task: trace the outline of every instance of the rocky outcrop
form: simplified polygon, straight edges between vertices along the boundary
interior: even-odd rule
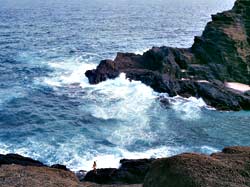
[[[208,23],[201,37],[196,37],[193,46],[187,49],[182,49],[167,47],[154,47],[142,55],[138,55],[131,53],[118,53],[114,60],[102,60],[95,70],[90,70],[85,73],[91,84],[96,84],[102,81],[115,78],[122,72],[126,73],[127,78],[134,80],[138,80],[153,88],[155,91],[168,93],[171,96],[180,95],[186,97],[194,96],[203,98],[206,103],[218,109],[225,110],[250,110],[250,98],[248,94],[226,87],[224,82],[239,82],[245,84],[250,84],[250,5],[250,1],[246,0],[237,0],[232,10],[217,14],[212,16],[212,21]]]
[[[97,172],[92,171],[88,172],[84,179],[84,181],[88,181],[97,183],[102,184],[139,184],[143,183],[144,179],[145,176],[148,171],[150,166],[154,159],[144,159],[130,160],[124,159],[120,161],[121,165],[119,169],[114,168],[102,169],[97,169]]]
[[[46,167],[29,166],[13,165],[2,165],[0,168],[0,186],[3,187],[142,187],[142,185],[141,184],[135,185],[102,185],[94,183],[86,182],[81,182],[76,178],[74,172],[60,170]]]
[[[22,187],[119,187],[141,187],[141,184],[131,185],[102,185],[94,183],[84,181],[80,182],[74,173],[62,165],[56,164],[49,167],[45,165],[38,161],[34,160],[30,158],[15,154],[9,154],[5,155],[0,155],[0,187],[11,187],[15,186]]]
[[[13,165],[2,165],[0,168],[0,186],[3,187],[11,187],[15,186],[22,187],[39,187],[65,187],[63,186],[72,187],[78,187],[82,186],[75,176],[73,172],[65,171],[46,167],[28,166],[15,165],[11,164]]]
[[[0,154],[0,166],[2,165],[6,165],[15,164],[25,166],[45,166],[44,164],[36,160],[34,160],[30,158],[21,156],[22,155],[14,154],[10,154],[4,155]]]
[[[152,164],[144,182],[144,187],[211,187],[245,187],[250,186],[250,147],[229,147],[224,149],[221,153],[215,153],[210,156],[199,154],[190,153],[186,153],[175,156],[169,158],[159,159]]]
[[[185,153],[171,157],[158,159],[154,160],[150,159],[128,160],[121,160],[121,167],[118,169],[98,169],[96,174],[92,171],[88,172],[84,180],[80,182],[74,173],[68,170],[64,167],[60,165],[54,165],[55,167],[53,168],[42,165],[33,165],[36,161],[29,158],[18,156],[18,160],[25,160],[27,163],[20,162],[20,164],[13,164],[13,161],[5,163],[1,162],[0,169],[0,186],[4,187],[17,186],[34,187],[32,186],[49,187],[63,187],[61,186],[73,187],[142,187],[142,182],[144,187],[219,187],[246,187],[250,186],[250,147],[226,147],[222,152],[213,154],[209,156],[207,155],[192,153]],[[5,155],[5,159],[9,157],[13,159],[13,155]]]

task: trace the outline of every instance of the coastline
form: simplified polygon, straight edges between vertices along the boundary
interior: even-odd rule
[[[234,6],[231,10],[222,12],[212,16],[212,20],[206,26],[201,36],[196,36],[193,44],[191,48],[175,48],[163,46],[161,47],[154,47],[141,55],[132,53],[117,53],[115,60],[102,60],[96,69],[86,71],[85,76],[87,76],[90,84],[97,84],[108,79],[114,79],[124,72],[129,80],[133,80],[140,81],[149,86],[155,91],[161,93],[166,93],[171,97],[178,95],[188,98],[191,97],[202,98],[208,105],[220,110],[229,111],[250,110],[249,82],[250,78],[250,62],[249,25],[250,15],[249,17],[250,7],[249,2],[245,0],[237,0]]]
[[[106,168],[89,171],[85,177],[75,174],[62,165],[47,166],[40,162],[29,158],[14,154],[0,155],[0,169],[1,173],[0,178],[0,185],[4,187],[11,186],[23,186],[27,187],[32,186],[62,186],[97,187],[101,186],[106,187],[143,187],[151,187],[176,186],[180,187],[189,186],[203,186],[205,185],[210,187],[221,186],[221,187],[228,186],[232,187],[235,186],[250,186],[249,170],[248,165],[250,161],[250,147],[244,147],[236,146],[234,147],[227,147],[222,150],[222,152],[218,152],[208,155],[193,153],[184,153],[167,158],[151,159],[127,160],[121,160],[121,167],[117,169],[113,168]]]
[[[192,153],[184,153],[166,158],[152,159],[120,160],[121,166],[118,168],[109,168],[97,169],[97,173],[91,170],[85,173],[85,171],[73,173],[66,166],[57,164],[49,166],[33,159],[14,154],[0,155],[0,186],[6,187],[11,186],[62,186],[97,187],[101,186],[108,187],[140,187],[191,186],[205,186],[209,187],[224,186],[234,187],[236,186],[245,187],[250,186],[250,172],[249,168],[250,158],[250,147],[226,147],[221,152],[208,155]],[[97,68],[98,69],[85,72],[89,79],[90,83],[95,84],[108,79],[114,79],[121,73],[126,73],[127,78],[134,80],[139,80],[150,86],[156,91],[167,93],[172,96],[180,95],[184,97],[200,97],[204,99],[207,104],[221,110],[250,110],[250,98],[249,75],[244,68],[248,66],[249,60],[247,55],[241,53],[237,53],[237,57],[247,64],[242,68],[240,64],[229,66],[227,70],[222,69],[226,77],[221,77],[216,73],[222,68],[215,63],[209,61],[211,57],[209,51],[211,46],[208,47],[206,43],[209,38],[200,38],[196,37],[194,46],[190,49],[181,49],[165,47],[157,48],[155,47],[141,55],[137,55],[130,53],[119,53],[114,61],[108,60],[103,60]],[[238,18],[238,13],[241,17],[241,9],[249,10],[250,6],[249,1],[237,0],[233,13],[229,11],[213,16],[213,22],[209,23],[207,29],[213,29],[217,30],[217,27],[209,27],[215,23],[224,21],[225,15],[229,20]],[[249,38],[242,37],[244,41],[236,37],[235,43],[248,41],[246,45],[249,45]],[[201,64],[201,57],[197,57],[197,50],[207,58]],[[222,32],[227,33],[233,40],[235,36],[232,32]],[[234,57],[225,55],[229,58],[229,64],[234,60]],[[226,49],[216,46],[224,53]],[[235,72],[228,72],[232,68],[236,68]],[[245,47],[248,55],[249,46]],[[168,63],[161,63],[164,58]],[[242,76],[235,75],[242,72]],[[145,66],[144,62],[149,62]]]

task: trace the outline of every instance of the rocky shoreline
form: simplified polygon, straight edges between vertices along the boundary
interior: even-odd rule
[[[95,70],[90,70],[85,73],[92,85],[108,79],[113,79],[125,72],[128,79],[141,81],[158,92],[167,93],[171,96],[179,95],[185,97],[193,96],[204,100],[207,104],[220,110],[250,110],[250,93],[248,89],[250,82],[250,0],[237,0],[232,10],[217,14],[212,16],[212,21],[208,23],[201,37],[195,37],[194,43],[191,48],[185,49],[166,47],[154,47],[142,55],[130,53],[118,53],[115,60],[102,60]],[[250,147],[241,147],[226,147],[221,152],[208,155],[193,153],[185,153],[167,158],[154,159],[122,160],[120,168],[105,168],[94,171],[74,173],[65,166],[59,164],[48,166],[36,160],[15,154],[0,155],[0,186],[5,187],[32,187],[36,186],[43,187],[118,187],[219,187],[250,187]],[[244,90],[237,89],[234,85],[240,83],[244,86]]]
[[[193,153],[185,153],[168,158],[152,159],[126,160],[121,160],[121,165],[119,169],[115,168],[97,169],[97,172],[89,171],[84,178],[79,178],[79,176],[62,165],[47,166],[40,162],[32,159],[15,154],[0,155],[0,186],[5,187],[16,186],[23,187],[39,186],[54,187],[58,186],[77,187],[96,187],[103,186],[124,187],[128,186],[133,187],[194,187],[198,186],[215,187],[245,187],[250,186],[250,147],[226,147],[221,152],[208,155]]]
[[[153,88],[157,92],[167,93],[171,96],[179,95],[185,97],[193,96],[198,98],[202,98],[209,105],[220,110],[250,110],[250,90],[243,90],[228,86],[228,84],[241,83],[245,88],[249,88],[250,80],[250,0],[237,0],[232,10],[212,15],[212,21],[207,24],[201,37],[195,37],[194,42],[191,48],[184,49],[167,47],[154,47],[141,55],[130,53],[118,53],[114,60],[102,60],[96,69],[87,71],[85,74],[88,78],[91,84],[96,84],[102,81],[117,78],[121,72],[126,73],[126,77],[132,80],[138,80]]]

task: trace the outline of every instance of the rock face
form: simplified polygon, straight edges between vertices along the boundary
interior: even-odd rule
[[[169,158],[159,159],[152,164],[148,173],[145,178],[144,187],[211,187],[245,187],[250,186],[250,147],[230,147],[223,149],[222,153],[216,153],[209,156],[198,154],[186,153]]]
[[[225,110],[250,110],[250,99],[249,95],[226,87],[224,82],[239,82],[245,84],[250,84],[250,0],[237,0],[232,10],[217,14],[212,16],[212,21],[208,23],[201,37],[196,37],[193,46],[187,49],[183,49],[167,47],[154,47],[142,55],[138,55],[131,53],[118,53],[114,60],[102,60],[95,70],[90,70],[85,73],[91,84],[96,84],[102,81],[115,78],[122,72],[126,73],[127,78],[134,80],[138,80],[153,88],[156,92],[166,92],[171,96],[180,95],[186,97],[194,96],[203,98],[206,103],[218,109]]]
[[[103,169],[98,169],[96,173],[93,171],[88,172],[84,179],[84,181],[88,181],[97,183],[102,184],[139,184],[143,183],[144,179],[145,176],[149,169],[149,167],[153,161],[153,159],[146,159],[130,160],[124,159],[120,161],[121,165],[122,166],[118,169],[113,168]]]

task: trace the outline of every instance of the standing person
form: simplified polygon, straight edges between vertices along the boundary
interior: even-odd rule
[[[97,172],[96,168],[97,166],[96,161],[94,161],[92,168],[93,168],[95,175]]]

